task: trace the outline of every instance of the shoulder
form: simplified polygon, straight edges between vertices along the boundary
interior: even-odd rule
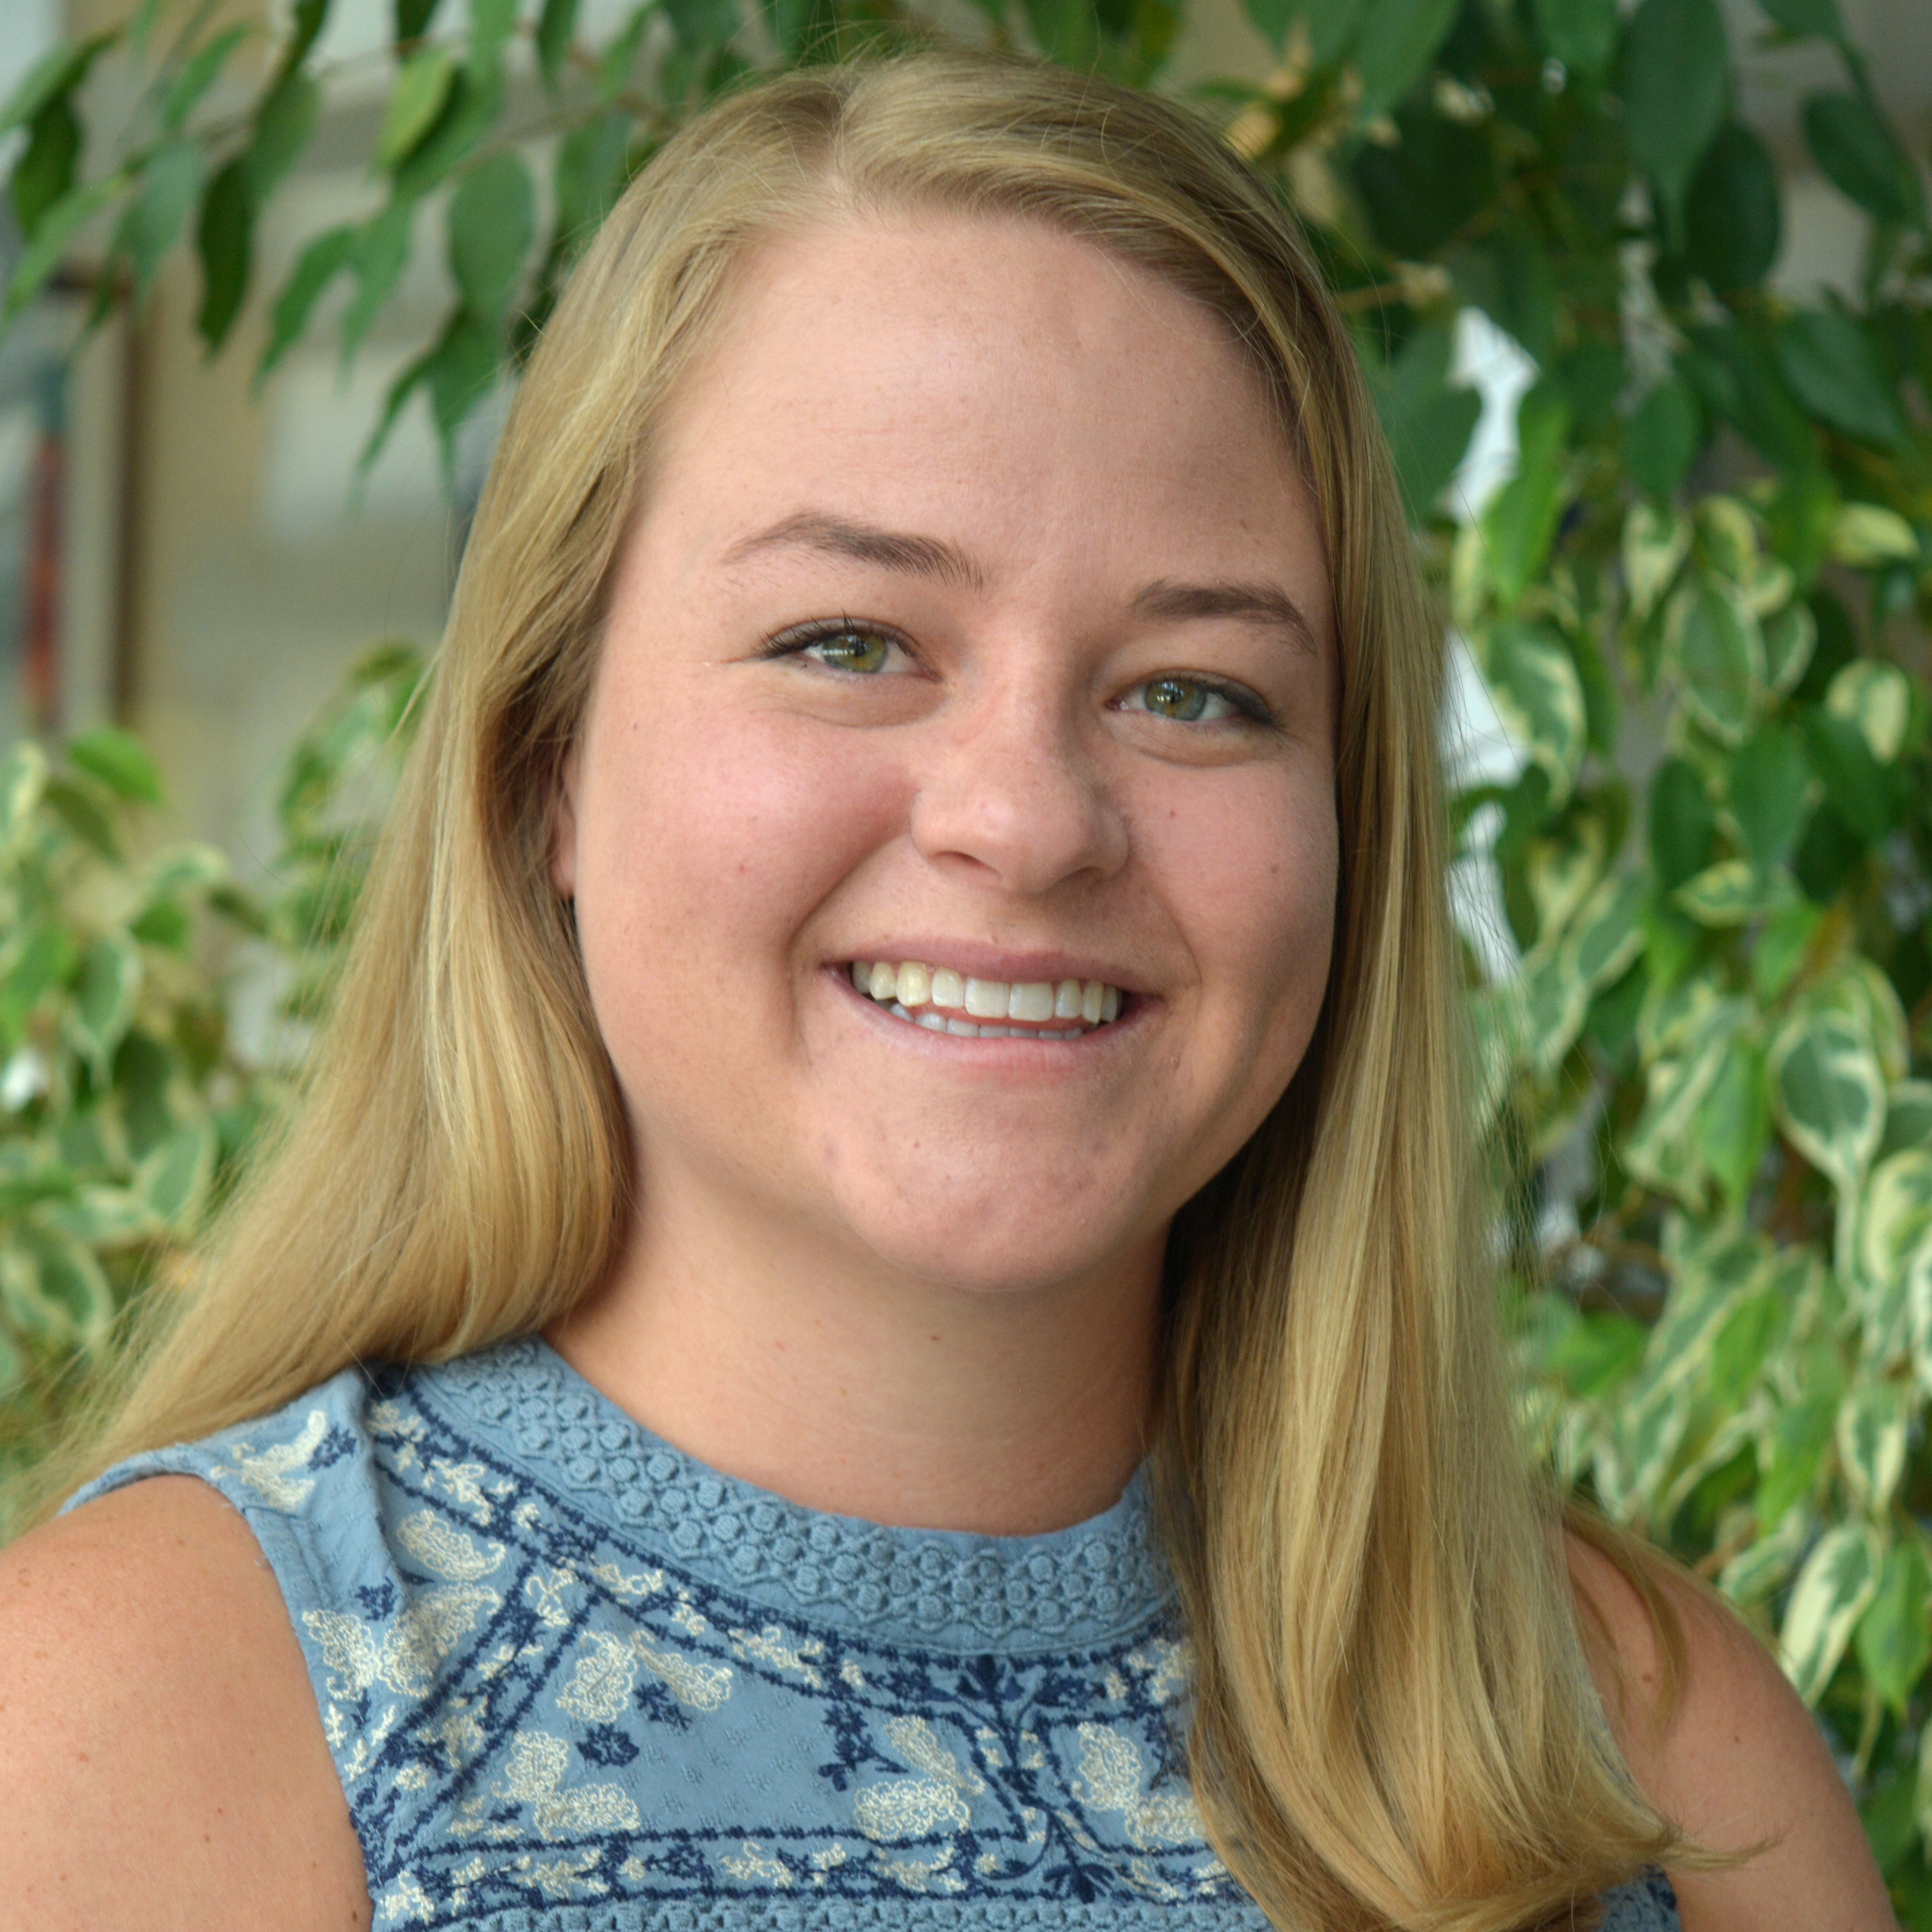
[[[159,1475],[99,1496],[0,1552],[0,1889],[50,1931],[133,1932],[148,1926],[365,1928],[370,1921],[362,1857],[322,1733],[304,1662],[276,1582],[243,1518],[215,1490],[193,1477]]]
[[[1847,1790],[1817,1726],[1760,1639],[1720,1600],[1660,1558],[1645,1566],[1646,1584],[1682,1634],[1677,1656],[1639,1588],[1611,1557],[1572,1532],[1565,1548],[1592,1674],[1632,1778],[1649,1802],[1696,1844],[1716,1853],[1757,1852],[1723,1869],[1671,1871],[1685,1932],[1768,1932],[1800,1924],[1840,1932],[1892,1932],[1896,1922]]]

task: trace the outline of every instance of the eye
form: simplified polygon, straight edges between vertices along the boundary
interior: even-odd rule
[[[793,657],[822,665],[830,670],[864,676],[879,674],[891,667],[896,654],[902,660],[908,655],[896,638],[878,627],[841,619],[794,627],[769,640],[764,652],[767,657]]]
[[[1266,707],[1252,693],[1199,678],[1168,674],[1148,680],[1128,693],[1123,707],[1182,722],[1214,723],[1233,719],[1264,723],[1270,721]]]

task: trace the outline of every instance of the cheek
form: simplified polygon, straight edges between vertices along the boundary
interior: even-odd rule
[[[592,979],[624,999],[643,994],[646,970],[686,982],[701,1006],[708,986],[734,1000],[770,994],[802,922],[880,836],[898,804],[890,772],[872,770],[837,734],[759,711],[668,706],[590,742],[579,799],[578,921]]]
[[[1332,944],[1339,862],[1339,836],[1330,786],[1324,778],[1286,783],[1257,774],[1255,782],[1208,812],[1175,814],[1166,821],[1159,855],[1210,1004],[1264,1063],[1289,1060],[1282,1082],[1299,1059],[1325,990]]]

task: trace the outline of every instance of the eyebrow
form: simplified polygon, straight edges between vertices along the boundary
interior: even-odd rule
[[[987,573],[967,552],[941,538],[890,530],[830,513],[802,511],[737,542],[726,554],[725,562],[732,565],[767,550],[801,548],[842,556],[904,574],[977,590],[986,588]],[[1303,610],[1285,591],[1271,583],[1190,583],[1161,578],[1142,587],[1130,601],[1130,608],[1140,616],[1180,621],[1227,620],[1256,624],[1284,633],[1298,650],[1312,656],[1319,655],[1314,632]]]
[[[985,574],[978,564],[957,547],[936,538],[894,532],[826,513],[808,512],[796,514],[736,544],[727,553],[726,562],[736,563],[766,549],[793,548],[814,549],[910,575],[974,590],[985,588]]]
[[[1274,584],[1225,582],[1195,584],[1160,580],[1144,587],[1132,600],[1131,608],[1141,615],[1176,620],[1231,620],[1258,624],[1285,632],[1298,650],[1312,656],[1319,655],[1314,632],[1302,610],[1286,592]]]

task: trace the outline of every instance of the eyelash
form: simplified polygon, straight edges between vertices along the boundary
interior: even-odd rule
[[[766,661],[802,656],[814,646],[844,637],[877,640],[917,661],[909,645],[898,633],[888,626],[842,617],[837,620],[818,620],[788,628],[766,640],[760,654]],[[1233,718],[1209,721],[1210,724],[1244,724],[1272,731],[1279,722],[1266,702],[1245,686],[1198,674],[1169,672],[1155,674],[1132,688],[1137,692],[1165,680],[1192,686],[1228,704],[1238,716]],[[877,674],[845,672],[846,676],[868,676]],[[823,668],[836,671],[841,668],[826,665]]]

